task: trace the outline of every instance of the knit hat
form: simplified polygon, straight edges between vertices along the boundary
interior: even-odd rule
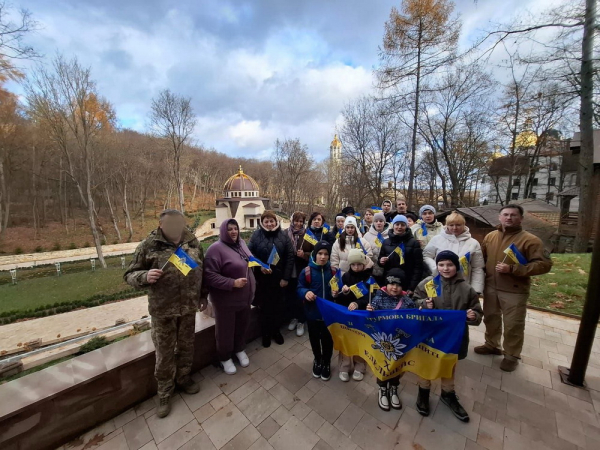
[[[355,210],[352,206],[348,206],[342,209],[342,214],[346,215],[353,215],[355,214]]]
[[[401,286],[403,286],[406,277],[405,273],[402,269],[398,268],[393,268],[388,271],[386,275],[386,280],[387,284],[397,284]]]
[[[406,224],[407,228],[408,226],[408,222],[407,218],[403,215],[399,214],[394,217],[392,221],[392,225],[398,222],[402,222]]]
[[[385,216],[383,213],[377,213],[375,214],[373,219],[374,221],[381,220],[385,222],[386,221]]]
[[[405,215],[407,219],[411,219],[416,223],[418,219],[418,218],[415,214],[411,212],[406,212]]]
[[[276,221],[278,221],[277,217],[274,211],[270,210],[265,210],[262,214],[260,218],[261,223],[263,222],[265,218],[272,218]]]
[[[330,256],[332,248],[330,243],[326,241],[320,241],[316,243],[311,255],[314,261],[315,259],[316,261],[316,257],[319,251],[325,249],[323,250],[328,250],[327,251]]]
[[[367,263],[367,257],[361,249],[354,248],[349,251],[348,259],[348,263],[351,264],[361,264],[366,265]]]
[[[428,210],[432,211],[434,215],[436,214],[436,210],[433,206],[429,205],[423,205],[419,210],[419,217],[422,217],[423,213]]]
[[[351,225],[355,227],[356,228],[358,228],[357,225],[356,219],[353,217],[347,217],[344,222],[344,230],[347,226]]]
[[[440,261],[444,261],[448,260],[452,262],[455,266],[458,271],[460,269],[459,258],[457,254],[449,250],[445,250],[440,252],[439,252],[436,257],[436,266]]]
[[[337,223],[337,219],[340,218],[344,219],[346,218],[345,215],[339,214],[337,214],[335,219]]]

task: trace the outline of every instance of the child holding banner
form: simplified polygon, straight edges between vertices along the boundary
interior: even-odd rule
[[[363,291],[367,288],[366,282],[371,276],[372,270],[367,268],[368,259],[362,250],[354,248],[350,250],[348,258],[349,268],[348,272],[344,273],[342,277],[343,288],[339,294],[334,293],[335,302],[346,307],[350,310],[365,310],[369,300],[369,295]],[[361,381],[364,377],[366,366],[364,359],[358,356],[347,356],[340,352],[339,355],[339,378],[346,383],[350,378],[349,373],[353,370],[352,378],[357,381]]]
[[[386,278],[386,286],[379,290],[371,302],[366,307],[367,311],[382,310],[408,309],[417,308],[412,299],[406,295],[402,288],[404,284],[405,276],[404,271],[398,268],[394,268],[389,271]],[[393,409],[402,409],[402,404],[398,394],[398,388],[403,372],[399,375],[386,381],[376,380],[379,387],[379,404],[380,408],[386,411],[390,411],[390,402]]]
[[[331,250],[330,244],[325,241],[320,241],[315,246],[309,260],[309,265],[299,274],[297,291],[298,297],[304,301],[305,314],[307,321],[309,338],[314,357],[313,370],[313,377],[328,381],[331,376],[330,364],[333,352],[333,341],[330,333],[315,302],[317,296],[327,300],[333,301],[331,281],[335,276],[337,271],[331,267],[329,262]]]
[[[414,297],[418,306],[430,309],[441,309],[466,310],[467,321],[465,327],[462,343],[458,356],[459,361],[467,356],[469,340],[469,334],[467,325],[480,325],[483,313],[478,294],[465,280],[460,272],[459,256],[452,251],[444,250],[437,254],[436,259],[437,270],[439,274],[435,277],[428,277],[419,284],[414,293]],[[453,374],[451,378],[441,378],[441,401],[449,407],[454,415],[463,422],[469,422],[469,416],[458,400],[455,391]],[[429,396],[431,384],[431,380],[419,378],[419,391],[416,406],[419,413],[424,416],[428,416],[430,412],[429,405]]]

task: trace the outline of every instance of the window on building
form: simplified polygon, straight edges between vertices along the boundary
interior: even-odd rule
[[[254,219],[249,219],[250,228],[254,228],[255,224],[254,226]]]
[[[548,179],[548,185],[551,186],[555,186],[556,182],[556,178],[554,177],[552,177]]]
[[[513,192],[511,196],[511,199],[514,200],[518,200],[519,194],[518,192]]]
[[[534,178],[533,181],[532,185],[535,186],[539,185],[538,184],[538,178]]]
[[[531,199],[535,199],[537,198],[537,194],[535,193],[530,193],[529,198]]]
[[[513,180],[513,186],[520,186],[520,180],[521,179],[517,178]]]

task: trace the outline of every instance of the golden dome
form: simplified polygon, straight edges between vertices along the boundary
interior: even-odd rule
[[[258,191],[259,187],[257,183],[254,179],[243,172],[241,164],[238,171],[238,172],[229,178],[226,182],[224,186],[224,191]]]
[[[335,148],[340,147],[342,146],[341,142],[338,138],[337,134],[335,134],[334,137],[333,141],[331,143],[331,147]]]
[[[529,130],[525,130],[517,135],[515,141],[515,147],[536,147],[538,137],[533,131]]]

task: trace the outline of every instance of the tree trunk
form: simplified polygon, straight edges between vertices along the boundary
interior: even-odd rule
[[[582,253],[587,251],[592,232],[595,207],[594,209],[593,162],[594,141],[593,128],[593,48],[596,8],[596,0],[586,0],[585,20],[583,33],[581,71],[581,95],[580,118],[581,146],[579,158],[579,178],[580,186],[577,231],[573,246],[573,253]],[[597,235],[595,239],[600,239]]]
[[[114,228],[119,242],[120,243],[122,239],[114,211],[110,197],[109,191],[107,186],[105,184],[105,194],[107,201],[108,206],[111,219]]]
[[[107,267],[103,254],[102,244],[95,218],[95,209],[91,181],[91,177],[92,175],[89,161],[85,161],[86,179],[86,191],[88,215],[89,223],[97,253],[98,258],[100,263],[103,268]]]
[[[414,115],[413,127],[412,131],[411,150],[410,166],[407,204],[409,209],[414,208],[414,192],[413,194],[414,186],[414,181],[416,166],[416,147],[418,124],[420,92],[421,72],[421,37],[422,33],[420,30],[417,47],[417,64],[416,81],[415,92]]]
[[[125,180],[123,188],[123,210],[125,214],[126,218],[126,222],[129,232],[128,242],[131,242],[133,234],[133,228],[127,200],[127,183]]]
[[[4,234],[8,226],[8,222],[10,209],[10,195],[7,188],[6,179],[4,171],[4,162],[2,158],[0,158],[0,236]]]

